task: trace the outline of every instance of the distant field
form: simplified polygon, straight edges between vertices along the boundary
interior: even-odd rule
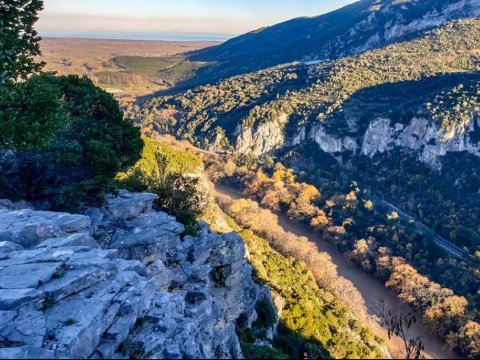
[[[100,86],[106,89],[123,101],[128,102],[134,97],[146,95],[153,92],[167,88],[176,82],[189,76],[190,74],[204,64],[197,62],[190,62],[185,60],[182,53],[216,45],[218,42],[174,41],[144,41],[122,40],[77,39],[71,38],[44,38],[41,43],[42,53],[42,60],[47,63],[45,70],[54,71],[62,75],[70,74],[87,75]]]

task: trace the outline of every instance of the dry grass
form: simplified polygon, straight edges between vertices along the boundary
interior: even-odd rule
[[[179,54],[219,44],[215,42],[185,41],[146,41],[124,40],[81,39],[65,38],[44,38],[41,43],[42,55],[41,59],[47,63],[45,71],[54,71],[61,75],[73,74],[89,76],[94,82],[99,83],[95,74],[102,71],[117,72],[122,70],[112,61],[116,56],[123,56],[161,57]],[[140,82],[136,81],[136,83],[127,85],[99,85],[113,93],[119,98],[132,98],[145,95],[164,89],[167,85],[154,83],[148,81]]]

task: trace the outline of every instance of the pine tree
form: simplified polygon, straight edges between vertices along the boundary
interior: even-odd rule
[[[40,54],[40,47],[39,43],[41,39],[34,27],[38,19],[38,14],[43,8],[43,0],[0,0],[0,84],[27,78],[29,74],[39,71],[44,66],[44,62],[37,62],[35,58]]]

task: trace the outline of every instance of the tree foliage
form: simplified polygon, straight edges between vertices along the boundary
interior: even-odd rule
[[[68,116],[65,111],[64,104],[61,99],[61,89],[56,85],[46,81],[46,78],[42,76],[35,76],[27,81],[14,85],[12,84],[4,85],[0,94],[0,148],[4,149],[27,150],[33,148],[45,148],[51,145],[57,133],[68,122]]]
[[[34,25],[38,19],[38,14],[43,8],[43,0],[0,0],[0,85],[10,81],[15,81],[20,78],[25,79],[31,74],[40,70],[44,64],[36,61],[35,57],[40,54],[40,48],[39,44],[40,38],[34,28]]]
[[[133,165],[139,158],[143,143],[140,137],[140,131],[129,121],[123,119],[123,115],[113,97],[97,87],[88,79],[75,76],[59,77],[49,74],[34,75],[23,83],[9,86],[10,91],[0,96],[1,107],[0,116],[3,121],[0,123],[1,143],[2,148],[15,151],[13,157],[3,157],[3,168],[0,194],[9,198],[25,198],[29,200],[47,200],[55,208],[73,208],[83,201],[93,201],[98,199],[101,194],[112,189],[115,175]]]
[[[458,262],[442,253],[427,239],[417,233],[411,223],[402,223],[401,219],[387,218],[387,214],[369,199],[369,195],[355,183],[343,186],[339,182],[322,180],[321,185],[315,192],[307,183],[301,183],[301,176],[295,177],[291,170],[279,164],[262,168],[261,163],[247,164],[238,160],[235,168],[229,167],[227,173],[220,170],[228,161],[210,163],[209,171],[214,172],[217,180],[230,181],[244,187],[244,193],[252,197],[273,210],[284,212],[292,218],[308,224],[322,235],[324,239],[334,244],[364,270],[383,281],[398,294],[399,298],[421,312],[423,323],[433,332],[445,340],[453,348],[463,352],[463,356],[473,356],[470,351],[475,338],[472,331],[463,332],[465,321],[473,319],[478,320],[478,289],[480,285],[478,264],[467,259]],[[298,238],[269,235],[277,249],[306,262],[320,284],[327,284],[325,274],[318,271],[315,265],[322,264],[325,270],[329,261],[317,259],[311,243]],[[257,209],[243,200],[228,209],[241,223],[262,234],[277,233],[275,223],[265,209]],[[294,211],[300,202],[302,209],[313,209],[313,211]],[[333,277],[333,288],[338,288],[339,282]],[[313,196],[302,194],[303,189],[309,189],[308,194]],[[471,328],[479,323],[472,320]],[[436,273],[441,273],[442,277],[437,277]],[[442,280],[437,283],[433,278]],[[454,337],[461,334],[462,338]],[[287,176],[289,180],[283,183]]]
[[[362,324],[348,308],[343,305],[329,289],[321,286],[307,264],[299,257],[292,257],[279,242],[278,231],[273,223],[269,222],[269,230],[260,231],[258,225],[260,221],[254,223],[252,218],[263,219],[249,204],[242,201],[230,201],[223,199],[220,206],[228,213],[234,217],[228,222],[240,235],[247,245],[250,255],[249,259],[255,270],[256,277],[271,288],[282,305],[278,335],[274,338],[273,345],[281,350],[291,358],[303,358],[307,353],[307,358],[380,358],[384,355],[380,348],[381,340]],[[318,267],[328,266],[328,259],[316,258]],[[301,248],[305,243],[296,245],[291,237],[291,247]],[[245,214],[254,210],[250,221],[245,219]],[[252,230],[243,230],[237,224],[252,228]],[[262,233],[261,237],[255,234]]]
[[[132,191],[147,191],[155,193],[159,196],[154,205],[157,210],[165,211],[176,217],[178,221],[184,224],[188,233],[195,233],[196,222],[198,217],[202,214],[207,204],[208,200],[199,183],[198,173],[202,166],[201,160],[193,154],[177,150],[163,143],[144,138],[145,144],[140,160],[126,171],[117,175],[118,186],[126,188]]]

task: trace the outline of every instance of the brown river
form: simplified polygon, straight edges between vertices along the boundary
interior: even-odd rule
[[[339,275],[351,281],[361,294],[368,309],[372,309],[377,307],[380,301],[384,302],[386,308],[391,310],[396,313],[405,313],[412,310],[409,306],[400,301],[392,291],[386,288],[382,282],[372,277],[368,274],[360,269],[351,262],[333,245],[322,239],[319,235],[312,231],[305,225],[297,221],[293,220],[282,214],[277,214],[280,226],[286,231],[290,232],[298,236],[304,236],[315,243],[319,251],[328,253],[337,267],[337,271]],[[429,330],[422,325],[420,320],[413,324],[408,335],[411,338],[421,336],[425,348],[424,355],[427,358],[442,359],[449,358],[458,358],[458,355],[450,350],[439,338],[431,334]],[[388,348],[393,358],[404,358],[403,351],[403,343],[400,338],[396,337],[389,340],[385,329],[381,327],[373,315],[372,310],[368,310],[372,317],[372,324],[378,336],[385,339]],[[245,196],[235,188],[221,184],[215,184],[215,191],[220,195],[226,196],[234,200],[239,199]],[[417,319],[421,319],[420,314],[415,314]]]

